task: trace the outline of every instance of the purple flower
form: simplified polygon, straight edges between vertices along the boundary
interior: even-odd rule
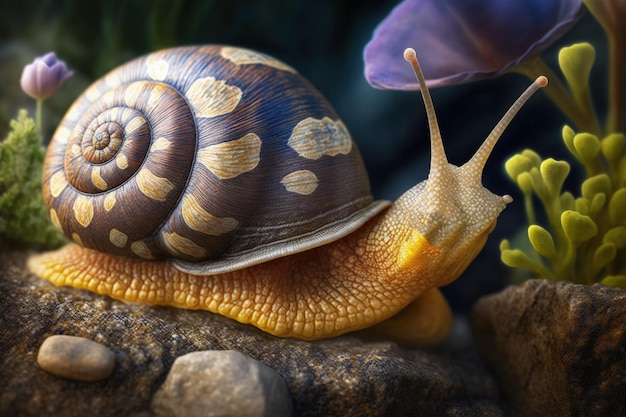
[[[457,84],[497,76],[527,59],[538,54],[566,32],[581,18],[585,10],[580,0],[406,0],[400,3],[376,29],[373,38],[367,45],[364,52],[366,78],[371,85],[378,88],[401,89],[418,89],[412,69],[401,58],[405,47],[415,48],[429,87]]]
[[[50,52],[42,57],[35,58],[33,62],[25,66],[21,78],[21,86],[24,92],[33,98],[41,100],[46,99],[54,95],[67,79],[73,75],[73,72],[68,70],[64,62],[57,59],[54,52]]]

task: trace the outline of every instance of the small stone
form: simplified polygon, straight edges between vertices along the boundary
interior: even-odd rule
[[[115,356],[111,350],[99,343],[82,337],[62,335],[54,335],[47,338],[42,344],[38,352],[37,361],[42,370],[58,377],[90,382],[106,379],[113,373],[115,366]]]
[[[600,285],[588,286],[545,280],[531,280],[520,286],[510,287],[499,293],[479,299],[472,313],[472,323],[478,346],[501,381],[503,390],[519,416],[626,416],[626,320],[626,291]]]
[[[165,381],[153,398],[152,409],[159,416],[195,417],[222,416],[271,416],[275,417],[290,416],[292,412],[292,402],[285,381],[277,372],[258,361],[237,351],[202,351],[187,354],[176,359]]]

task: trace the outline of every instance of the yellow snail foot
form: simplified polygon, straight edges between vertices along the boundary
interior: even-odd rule
[[[437,288],[431,288],[394,316],[369,328],[362,330],[354,334],[370,339],[392,340],[404,346],[413,347],[425,347],[434,346],[445,340],[451,332],[453,321],[451,311],[447,302],[441,293]]]
[[[307,299],[306,308],[315,308],[316,294],[309,295],[310,287],[297,288],[284,286],[281,280],[270,281],[282,268],[287,270],[288,263],[281,261],[261,265],[256,268],[214,276],[195,276],[178,271],[167,262],[153,262],[127,258],[116,257],[70,244],[56,251],[30,256],[28,266],[32,272],[58,286],[69,286],[88,290],[120,300],[155,305],[166,305],[188,309],[203,309],[229,317],[243,323],[249,323],[269,333],[282,337],[292,337],[304,340],[315,340],[339,335],[350,331],[343,319],[344,326],[336,327],[342,316],[332,315],[324,322],[317,314],[316,321],[307,316],[307,310],[298,310],[299,304],[290,304],[289,294],[294,291]],[[427,291],[393,317],[357,333],[363,337],[392,340],[406,346],[429,346],[434,345],[446,338],[452,326],[452,316],[446,301],[436,288]],[[331,300],[327,299],[317,312],[322,312],[322,307],[329,310]],[[368,322],[353,323],[352,328],[366,326]]]

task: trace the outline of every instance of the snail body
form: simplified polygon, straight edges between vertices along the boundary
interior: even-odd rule
[[[217,312],[279,336],[313,340],[367,328],[370,333],[414,345],[436,343],[446,336],[451,327],[451,312],[437,288],[456,279],[480,251],[510,197],[495,195],[480,185],[483,166],[502,131],[519,108],[544,81],[536,81],[515,104],[470,161],[461,167],[448,165],[427,88],[413,52],[406,52],[420,80],[429,118],[432,152],[430,177],[409,190],[394,203],[373,200],[361,157],[344,124],[320,93],[290,67],[262,53],[226,46],[170,48],[124,64],[95,83],[75,102],[53,136],[44,165],[44,197],[53,223],[75,243],[54,252],[35,255],[28,261],[32,271],[55,284],[89,289],[118,299]]]

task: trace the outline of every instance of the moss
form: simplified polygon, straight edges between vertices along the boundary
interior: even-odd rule
[[[5,140],[0,143],[0,240],[3,245],[17,245],[24,248],[39,246],[54,247],[60,245],[63,241],[62,236],[52,225],[47,216],[42,194],[42,168],[45,152],[41,137],[37,131],[34,120],[28,116],[26,110],[21,110],[16,120],[12,120],[10,124],[11,129]]]

